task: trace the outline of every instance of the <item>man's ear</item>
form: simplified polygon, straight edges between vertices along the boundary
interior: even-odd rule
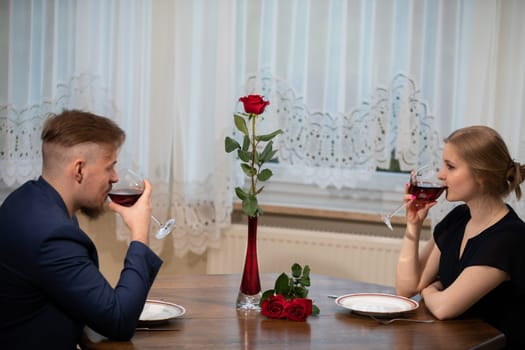
[[[74,161],[73,165],[73,169],[74,173],[73,175],[75,180],[78,184],[82,183],[83,177],[83,173],[85,165],[85,163],[83,160],[79,159],[78,159]]]

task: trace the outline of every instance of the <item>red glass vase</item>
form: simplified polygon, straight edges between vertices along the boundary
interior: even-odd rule
[[[244,267],[240,289],[237,299],[237,308],[255,310],[260,310],[261,289],[258,265],[257,250],[257,234],[258,216],[248,216],[248,231],[247,246]]]

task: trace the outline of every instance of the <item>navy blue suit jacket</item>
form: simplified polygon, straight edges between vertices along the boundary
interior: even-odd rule
[[[88,236],[79,228],[76,217],[69,217],[64,202],[56,191],[40,177],[37,181],[29,181],[7,197],[0,209],[0,347],[8,349],[44,348],[49,349],[74,349],[85,324],[106,337],[125,341],[132,337],[149,290],[162,263],[161,259],[144,244],[134,241],[129,245],[120,279],[114,289],[99,271],[96,247]]]

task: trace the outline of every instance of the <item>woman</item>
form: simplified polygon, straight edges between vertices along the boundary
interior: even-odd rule
[[[520,334],[525,328],[523,313],[525,309],[525,224],[504,201],[505,197],[513,191],[519,200],[521,196],[520,185],[525,177],[525,167],[512,159],[504,142],[497,132],[486,126],[471,126],[454,131],[445,141],[443,152],[443,165],[438,175],[447,187],[446,196],[447,201],[460,201],[465,203],[456,207],[436,226],[432,237],[423,249],[419,251],[419,241],[422,225],[430,209],[436,202],[427,204],[423,207],[416,207],[411,196],[406,193],[405,200],[409,203],[406,214],[407,226],[397,266],[396,289],[398,294],[409,297],[420,293],[427,307],[435,317],[441,320],[453,318],[465,314],[481,317],[505,334],[508,349],[525,349],[525,337]]]

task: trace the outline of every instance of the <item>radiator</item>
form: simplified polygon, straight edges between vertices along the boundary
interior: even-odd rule
[[[257,250],[260,272],[285,272],[289,273],[291,265],[296,262],[302,265],[309,265],[313,274],[320,274],[391,286],[394,286],[396,264],[402,239],[358,234],[344,233],[273,227],[259,225],[257,236]],[[242,272],[246,247],[247,225],[235,224],[222,232],[220,249],[209,249],[207,256],[207,264],[206,269],[208,274],[238,273]]]

